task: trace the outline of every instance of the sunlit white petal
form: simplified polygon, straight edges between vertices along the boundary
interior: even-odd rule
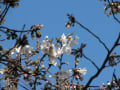
[[[21,50],[22,46],[18,46],[20,47],[16,47],[15,50],[15,51],[19,53]]]
[[[22,54],[31,54],[33,49],[30,45],[26,45],[22,48],[21,53]]]
[[[67,39],[64,33],[63,33],[61,37],[61,41],[63,46],[66,46],[67,43]]]
[[[56,58],[57,56],[57,54],[55,46],[52,44],[49,49],[49,55]]]
[[[81,69],[80,67],[77,71],[78,72],[82,75],[85,75],[87,71],[87,69],[85,68]]]
[[[62,47],[62,49],[64,53],[69,55],[70,53],[71,55],[71,47],[67,46],[68,47]]]
[[[49,64],[53,64],[52,65],[56,66],[57,64],[56,58],[50,56],[49,59]]]
[[[0,74],[4,74],[5,71],[2,69],[0,69]]]
[[[57,72],[59,73],[57,74],[59,79],[66,79],[71,77],[72,75],[72,70],[71,69],[69,70]]]

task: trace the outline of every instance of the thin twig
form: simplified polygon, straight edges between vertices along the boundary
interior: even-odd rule
[[[47,55],[48,54],[44,54],[40,60],[40,64],[43,60]]]
[[[9,54],[10,51],[15,48],[16,44],[11,48],[7,51],[7,52],[2,55],[0,55],[0,60],[3,56],[4,57],[8,54]]]
[[[1,29],[0,30],[0,31],[7,35],[9,34],[5,31]]]
[[[6,4],[5,8],[1,14],[2,17],[5,12],[7,8],[7,6]]]
[[[29,88],[31,89],[29,90],[32,90],[32,88],[28,86],[25,82],[20,79],[20,80],[23,84]]]
[[[31,30],[23,30],[25,31],[21,30],[18,30],[12,29],[2,26],[0,26],[0,28],[6,29],[9,30],[16,32],[24,32],[33,31]]]
[[[97,39],[98,39],[98,40],[105,48],[109,53],[109,50],[105,43],[95,34],[92,32],[91,31],[91,30],[84,26],[80,23],[77,21],[75,22],[88,32]]]
[[[60,71],[62,67],[62,62],[63,54],[62,54],[59,60],[60,60],[60,64],[59,69]]]
[[[29,90],[29,89],[19,83],[17,84],[19,85],[24,88],[24,89]]]
[[[89,58],[84,54],[83,53],[83,57],[92,63],[97,69],[98,71],[99,69],[99,68],[95,63],[94,61]]]
[[[1,19],[0,23],[2,23],[2,22],[4,19],[10,7],[10,5],[7,5],[5,9],[6,9],[5,12],[5,13]],[[8,6],[8,7],[7,8],[7,6]]]
[[[33,89],[36,90],[36,87],[37,77],[35,76],[34,86]]]

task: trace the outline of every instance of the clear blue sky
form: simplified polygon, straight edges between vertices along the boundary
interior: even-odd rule
[[[6,24],[3,26],[6,26],[10,28],[21,30],[23,25],[23,24],[27,24],[25,29],[29,29],[31,25],[36,24],[44,24],[44,27],[41,32],[42,32],[43,37],[41,40],[47,35],[52,39],[52,38],[59,37],[63,34],[62,33],[68,34],[72,32],[76,35],[80,37],[79,43],[80,44],[75,47],[80,47],[78,46],[82,43],[86,43],[88,47],[85,47],[84,52],[88,57],[95,61],[96,64],[100,67],[104,60],[107,53],[104,47],[99,43],[97,39],[96,39],[83,29],[79,26],[75,24],[75,27],[69,28],[65,28],[65,24],[68,20],[67,16],[66,15],[67,13],[74,14],[75,17],[77,21],[78,21],[90,29],[104,41],[109,48],[113,45],[118,35],[119,29],[119,24],[114,20],[112,16],[108,17],[104,14],[104,2],[100,2],[99,0],[60,0],[61,1],[55,0],[21,0],[20,5],[20,7],[13,9],[11,8],[8,13],[6,17]],[[111,74],[114,68],[109,67],[109,68],[104,70],[99,76],[99,77],[92,82],[92,85],[99,85],[108,81],[112,79]],[[88,81],[91,76],[96,72],[96,70],[91,63],[84,59],[80,59],[79,67],[86,67],[88,71],[87,70],[87,74],[84,77],[84,81],[80,83],[84,84]],[[73,57],[69,57],[67,56],[63,58],[67,61],[73,62]],[[117,74],[119,75],[120,73],[120,69],[117,69]],[[29,44],[34,45],[35,41],[33,41]],[[72,62],[71,65],[67,68],[71,68],[72,64]],[[118,65],[115,68],[119,67],[120,65]],[[120,51],[117,50],[118,54]],[[6,47],[8,47],[7,44]]]

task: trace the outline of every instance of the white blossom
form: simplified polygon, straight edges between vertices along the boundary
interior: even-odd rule
[[[53,77],[53,75],[48,75],[48,77]]]
[[[62,54],[63,54],[63,50],[60,48],[58,48],[57,51],[56,51],[58,56]]]
[[[51,64],[55,66],[57,65],[57,63],[56,58],[55,58],[51,56],[49,56],[49,64]]]
[[[49,77],[56,77],[60,80],[63,80],[71,77],[72,75],[72,70],[70,68],[69,70],[57,72],[57,73],[53,75],[49,75]]]
[[[45,67],[43,63],[42,65],[40,65],[43,69]]]
[[[42,43],[41,48],[42,52],[49,55],[49,64],[51,64],[55,66],[57,65],[57,61],[56,60],[60,53],[60,51],[58,50],[56,50],[55,45],[51,43],[48,39],[48,35],[47,37],[46,35],[45,40],[43,40],[43,45]]]
[[[0,74],[4,74],[5,71],[2,69],[0,69]]]
[[[111,82],[109,81],[108,80],[107,85],[111,85]]]
[[[87,69],[85,68],[81,69],[83,68],[78,68],[77,71],[78,72],[82,75],[85,75],[87,71]]]
[[[64,33],[63,33],[60,39],[61,39],[62,45],[62,46],[66,46],[68,40],[67,39]]]
[[[17,54],[18,53],[26,55],[27,54],[31,54],[33,49],[34,48],[29,45],[25,45],[23,48],[20,44],[20,46],[16,46],[12,51],[11,54],[14,54],[16,50]]]
[[[78,43],[79,37],[77,36],[74,37],[76,38],[72,38],[72,36],[68,36],[68,38],[66,37],[64,33],[63,33],[60,39],[61,39],[62,45],[61,49],[63,53],[67,54],[71,54],[72,47]]]
[[[58,78],[63,80],[71,77],[72,75],[72,70],[70,69],[71,70],[61,71],[57,73]]]
[[[64,80],[70,78],[72,75],[72,70],[71,69],[64,71],[60,71],[51,75],[47,76],[50,77],[55,77],[57,79],[58,83],[58,85],[59,83],[61,87],[64,87]]]
[[[71,47],[69,46],[64,47],[66,46],[62,47],[63,54],[64,53],[69,55],[70,53],[71,55]]]
[[[120,5],[118,5],[118,9],[120,9]]]
[[[58,56],[57,53],[55,46],[52,44],[49,48],[49,55],[56,58]]]
[[[58,83],[61,84],[62,87],[64,80],[70,78],[72,75],[72,70],[70,69],[71,70],[62,71],[58,72],[56,76],[58,79]]]
[[[22,47],[22,46],[17,47],[16,45],[15,51],[19,53]]]
[[[55,60],[60,56],[58,55],[62,55],[64,53],[68,55],[71,54],[72,48],[73,45],[77,44],[79,37],[76,36],[75,38],[71,38],[73,37],[71,36],[66,37],[64,33],[63,33],[60,39],[61,43],[62,43],[62,47],[59,47],[56,49],[55,45],[51,43],[51,42],[48,38],[48,36],[45,37],[45,41],[44,39],[43,42],[40,47],[43,53],[48,55],[49,57],[49,64],[51,64],[55,66],[57,65],[57,61]]]
[[[43,39],[43,44],[41,45],[41,49],[43,53],[48,54],[49,52],[49,48],[51,44],[50,43],[47,39],[46,41],[44,40]]]
[[[78,43],[79,37],[77,36],[74,37],[76,38],[71,38],[69,41],[68,45],[70,45],[72,47]]]
[[[11,53],[12,56],[15,52],[14,49]]]
[[[33,49],[30,45],[24,45],[26,46],[22,47],[21,52],[21,54],[31,54]]]
[[[45,38],[46,42],[48,40],[48,36],[46,36]]]

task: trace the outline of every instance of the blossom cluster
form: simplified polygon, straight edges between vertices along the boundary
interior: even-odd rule
[[[71,78],[69,77],[75,76],[76,78],[77,74],[79,75],[80,74],[81,75],[85,75],[87,71],[86,68],[81,69],[83,68],[77,68],[79,69],[75,69],[71,70],[73,69],[65,70],[66,71],[61,70],[61,71],[56,73],[53,75],[49,75],[49,77],[56,77],[59,84],[63,84],[65,80]],[[75,72],[76,71],[78,73],[75,75],[72,74],[73,70]],[[79,78],[79,77],[78,76],[78,78]]]
[[[11,54],[14,54],[16,50],[17,54],[18,53],[25,55],[31,54],[33,49],[30,45],[25,45],[23,48],[20,44],[20,46],[16,46],[12,51]]]
[[[43,53],[48,55],[49,57],[49,64],[51,64],[55,66],[56,66],[57,62],[56,59],[60,56],[58,55],[67,54],[67,55],[71,54],[72,48],[75,44],[76,45],[79,39],[78,35],[77,37],[76,35],[73,39],[72,36],[72,35],[65,36],[65,34],[61,34],[63,35],[59,38],[59,42],[61,43],[61,46],[58,46],[56,49],[55,44],[53,44],[51,40],[48,39],[48,36],[45,37],[45,41],[44,39],[43,42],[41,46],[40,47]]]
[[[118,1],[113,2],[108,4],[105,4],[105,9],[104,7],[105,13],[106,15],[107,13],[107,16],[114,14],[116,14],[120,13],[120,2]],[[106,12],[109,8],[110,9],[108,13]]]
[[[73,33],[72,33],[68,35],[65,35],[64,33],[60,36],[62,37],[56,38],[57,42],[57,43],[54,44],[48,37],[48,36],[45,37],[45,41],[44,39],[41,44],[37,42],[37,45],[39,45],[37,49],[41,50],[42,51],[44,55],[48,56],[49,60],[49,65],[57,66],[56,65],[58,64],[58,67],[63,64],[60,63],[59,65],[57,61],[57,59],[61,60],[62,63],[63,63],[61,56],[64,54],[69,55],[74,55],[72,54],[74,45],[76,45],[78,42],[79,38],[78,36],[72,37]],[[18,40],[15,45],[13,49],[10,51],[10,55],[14,55],[13,54],[17,56],[17,57],[21,57],[21,55],[23,56],[27,56],[28,60],[26,61],[25,62],[26,67],[25,72],[27,71],[29,73],[25,73],[23,74],[24,76],[24,80],[29,82],[36,73],[40,73],[42,71],[39,71],[38,67],[43,68],[40,70],[45,69],[47,72],[49,69],[50,68],[46,68],[43,63],[41,63],[39,58],[38,57],[38,61],[31,60],[31,58],[29,61],[29,56],[31,56],[35,54],[35,50],[32,49],[34,48],[30,46],[28,42],[27,37],[24,35],[22,39],[21,38],[19,39]],[[86,68],[74,68],[67,70],[63,70],[60,68],[58,69],[60,70],[55,73],[50,72],[49,75],[50,73],[49,77],[53,77],[56,78],[56,82],[63,88],[65,88],[67,83],[66,81],[72,77],[74,77],[81,80],[81,75],[85,75],[87,71]],[[9,73],[7,72],[12,70],[10,67],[10,69],[5,71],[4,69],[0,69],[0,74],[6,75],[10,73],[11,73],[10,71]],[[12,68],[16,68],[17,66],[13,64],[12,64],[9,66],[8,67],[12,66]],[[27,67],[27,66],[31,66],[30,65],[36,68],[33,69],[33,70]],[[16,60],[15,64],[19,64],[21,67],[21,62],[16,62],[19,60]],[[16,72],[12,71],[13,72],[15,73],[13,73],[11,74],[17,73],[17,70],[14,71]],[[9,78],[6,80],[10,80]],[[38,41],[38,38],[37,39]]]

